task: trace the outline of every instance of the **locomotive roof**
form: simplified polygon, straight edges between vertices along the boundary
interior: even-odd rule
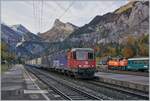
[[[71,49],[71,51],[84,50],[95,51],[91,48],[75,48]]]
[[[145,57],[143,58],[130,58],[127,60],[149,60],[149,57]]]

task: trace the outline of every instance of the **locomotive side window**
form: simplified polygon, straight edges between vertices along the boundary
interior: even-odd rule
[[[76,52],[73,52],[73,59],[76,59]]]
[[[88,53],[88,59],[94,59],[94,54],[92,53]]]

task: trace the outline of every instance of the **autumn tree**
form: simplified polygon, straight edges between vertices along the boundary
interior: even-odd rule
[[[136,42],[136,39],[132,36],[128,36],[127,40],[127,44],[125,45],[131,46],[135,46]]]
[[[116,54],[116,48],[110,47],[108,47],[108,54],[111,56],[115,56]]]
[[[139,46],[139,54],[142,56],[149,56],[149,45],[143,44],[145,43],[140,43]]]
[[[7,49],[7,45],[3,42],[1,42],[1,56],[2,60],[7,60],[8,58]]]
[[[149,43],[149,35],[144,35],[140,37],[139,42],[140,43],[150,44]]]
[[[132,48],[128,47],[124,47],[122,50],[122,55],[127,58],[133,57],[134,56],[134,52]]]
[[[100,46],[96,45],[95,49],[94,47],[95,51],[97,57],[98,56],[99,57],[101,52],[100,51]]]
[[[138,55],[143,56],[149,56],[149,35],[145,35],[141,36],[137,41],[139,42],[137,42],[138,48]]]
[[[3,42],[1,42],[1,51],[7,51],[7,45]]]
[[[2,42],[1,43],[1,59],[4,60],[5,60],[9,62],[15,59],[15,53],[11,52],[8,51],[8,47],[6,43]]]

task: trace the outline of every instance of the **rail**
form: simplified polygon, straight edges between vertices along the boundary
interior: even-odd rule
[[[80,88],[74,87],[72,86],[56,79],[57,78],[54,78],[39,70],[35,68],[30,69],[28,68],[26,69],[33,73],[36,77],[47,85],[52,89],[62,96],[64,98],[68,100],[74,100],[78,99],[79,100],[84,100],[82,99],[86,100],[90,100],[88,99],[95,100],[101,100],[101,98],[97,97],[94,95],[92,95],[84,91],[79,89]],[[41,79],[40,75],[44,76],[44,77],[49,79],[49,81],[52,80],[58,83],[58,84],[62,84],[61,85],[66,87],[73,91],[72,93],[75,92],[77,93],[73,96],[73,94],[67,95],[69,94],[65,94],[66,92],[63,93],[62,91],[51,85],[48,81]]]
[[[93,81],[87,81],[88,83],[98,86],[102,86],[106,88],[115,90],[125,93],[140,97],[144,99],[149,99],[149,94],[147,94],[144,92],[139,91],[131,89],[124,87],[123,87],[116,85],[103,82],[102,82],[95,80]]]

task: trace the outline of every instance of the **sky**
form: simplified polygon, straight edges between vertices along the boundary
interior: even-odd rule
[[[32,32],[36,34],[36,33],[40,32],[42,33],[52,28],[55,19],[58,19],[63,22],[69,22],[79,27],[84,25],[88,23],[97,15],[101,15],[105,14],[109,12],[112,12],[121,6],[126,4],[129,2],[126,0],[61,0],[63,1],[59,0],[5,0],[1,1],[1,22],[6,24],[9,25],[21,24],[31,31]]]

